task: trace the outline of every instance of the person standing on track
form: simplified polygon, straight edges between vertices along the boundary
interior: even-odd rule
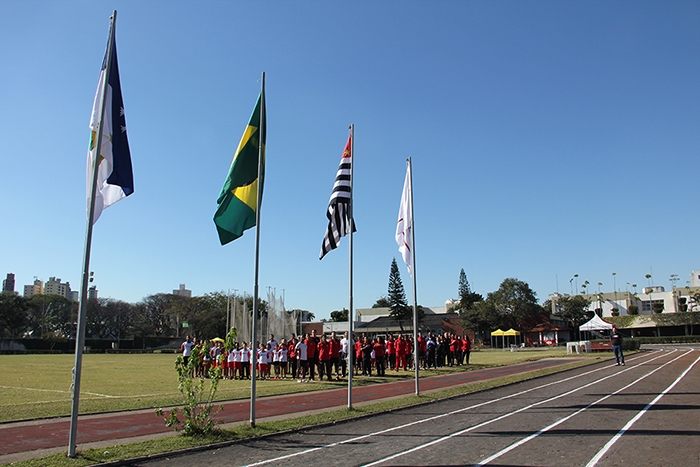
[[[320,341],[317,345],[318,367],[319,381],[323,380],[324,375],[326,375],[328,380],[331,381],[331,365],[330,344],[327,340],[325,334],[322,334]]]
[[[308,382],[306,379],[306,372],[308,368],[308,363],[307,346],[306,341],[302,336],[299,341],[296,345],[295,351],[298,362],[297,365],[297,377],[299,383]]]
[[[329,340],[331,361],[331,365],[333,366],[335,373],[336,380],[340,380],[340,355],[341,345],[335,331],[332,331],[331,336]],[[330,371],[329,374],[330,377]]]
[[[347,373],[347,363],[348,353],[350,350],[350,341],[348,337],[350,334],[346,331],[343,338],[341,339],[340,344],[341,348],[339,353],[339,357],[341,366],[342,378],[345,378]],[[353,371],[351,367],[350,371]]]
[[[363,339],[361,346],[362,364],[362,376],[372,376],[372,372],[371,355],[373,348],[373,344],[366,335]]]
[[[315,380],[316,368],[318,362],[317,347],[319,340],[316,336],[316,331],[312,330],[311,336],[307,333],[305,336],[306,349],[308,366],[309,372],[309,380]]]
[[[287,349],[287,355],[289,363],[289,369],[292,379],[297,379],[297,358],[296,349],[297,339],[293,336],[290,340]]]
[[[465,335],[463,338],[462,344],[463,358],[464,358],[467,365],[469,365],[470,361],[471,341],[469,337],[470,336]]]
[[[376,366],[377,376],[385,376],[386,363],[385,362],[385,354],[386,350],[384,338],[380,335],[373,345],[373,349],[375,354]]]
[[[386,347],[386,354],[388,358],[388,363],[389,369],[394,370],[396,363],[396,353],[394,345],[394,338],[390,333],[385,343]]]
[[[613,333],[611,337],[612,348],[616,359],[617,365],[625,365],[624,357],[622,349],[622,344],[623,338],[618,332],[616,328],[613,328]]]
[[[402,366],[405,372],[407,369],[406,353],[407,345],[402,333],[394,342],[394,346],[396,355],[395,371],[399,371]]]

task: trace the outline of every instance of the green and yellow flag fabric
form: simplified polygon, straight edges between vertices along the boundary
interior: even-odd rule
[[[261,199],[264,179],[265,145],[266,129],[264,89],[260,94],[255,108],[238,146],[221,192],[217,200],[218,206],[214,218],[221,244],[224,245],[242,236],[244,231],[256,225],[256,212],[258,208],[258,183],[261,183]],[[262,162],[261,179],[258,181],[258,159],[262,152]]]

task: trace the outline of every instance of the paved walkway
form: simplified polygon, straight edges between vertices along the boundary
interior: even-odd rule
[[[78,449],[108,446],[174,435],[173,430],[165,426],[162,417],[157,416],[150,409],[136,411],[80,416],[78,426]],[[0,464],[67,451],[70,421],[69,417],[0,424]],[[261,422],[267,419],[293,416],[305,413],[347,407],[347,388],[259,398],[256,402],[256,421]],[[421,393],[559,366],[574,361],[569,359],[547,359],[506,366],[421,378],[420,383]],[[353,387],[353,405],[357,405],[397,397],[415,394],[415,379],[394,382]],[[224,403],[224,408],[217,417],[225,424],[239,424],[248,422],[250,418],[250,399]]]

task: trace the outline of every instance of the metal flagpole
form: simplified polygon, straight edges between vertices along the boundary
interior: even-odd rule
[[[68,457],[76,457],[78,413],[83,349],[85,340],[85,332],[87,308],[87,294],[89,278],[89,270],[94,213],[95,209],[95,197],[102,140],[102,130],[104,122],[104,112],[107,95],[106,88],[112,64],[112,50],[114,41],[117,10],[113,10],[111,20],[107,51],[107,60],[101,84],[102,88],[102,100],[100,104],[100,118],[98,126],[92,174],[91,188],[86,230],[80,299],[76,337],[75,362],[73,370],[73,382],[72,405],[69,438]]]
[[[230,300],[231,296],[230,292],[230,288],[228,290],[227,299],[227,303],[226,324],[226,333],[227,335],[230,329],[230,321],[231,313]]]
[[[348,215],[350,220],[349,239],[349,301],[348,320],[349,324],[348,341],[348,409],[352,410],[352,382],[354,370],[354,350],[353,327],[353,232],[354,228],[353,205],[353,199],[354,195],[353,188],[353,177],[355,161],[354,142],[354,124],[349,126],[351,141],[351,158],[350,181],[350,202],[348,208]]]
[[[417,306],[416,283],[415,240],[415,224],[413,202],[412,162],[410,156],[407,160],[408,165],[409,177],[410,204],[411,218],[411,240],[412,270],[413,294],[414,303],[413,304],[413,327],[414,349],[415,386],[415,394],[420,395],[419,382],[419,354],[418,331]]]
[[[262,76],[261,100],[259,120],[259,136],[258,175],[256,217],[256,242],[255,261],[254,284],[253,311],[252,323],[251,356],[251,391],[250,414],[250,425],[255,428],[256,383],[257,349],[256,345],[258,312],[259,279],[259,255],[260,233],[260,217],[263,183],[262,177],[264,150],[264,142],[266,138],[265,93],[265,74],[263,71]]]
[[[233,312],[231,326],[235,328],[237,325],[237,317],[236,313],[237,309],[236,305],[237,299],[237,293],[238,289],[234,289],[234,293],[233,298],[234,299],[233,304]],[[239,328],[236,328],[238,333]]]

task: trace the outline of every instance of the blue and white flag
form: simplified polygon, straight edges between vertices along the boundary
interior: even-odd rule
[[[134,187],[132,167],[127,135],[117,58],[116,44],[114,38],[114,31],[112,31],[111,44],[111,57],[109,57],[109,46],[104,58],[94,101],[90,123],[91,135],[87,161],[87,196],[89,213],[90,194],[92,182],[92,172],[96,155],[97,134],[102,120],[102,135],[95,198],[95,207],[92,223],[97,222],[103,210],[134,192]],[[109,67],[109,78],[105,77]],[[101,111],[103,101],[105,106]],[[106,91],[106,99],[103,98]]]

